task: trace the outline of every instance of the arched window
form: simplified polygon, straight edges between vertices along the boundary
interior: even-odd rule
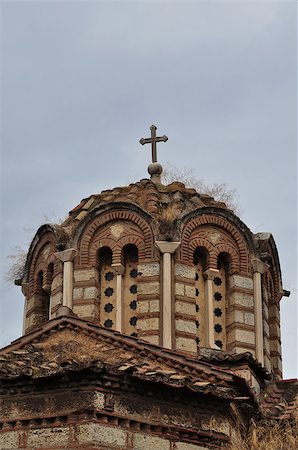
[[[230,262],[230,256],[226,253],[219,253],[217,261],[217,269],[219,270],[219,274],[214,278],[213,283],[213,301],[214,323],[214,341],[217,346],[222,349],[226,351],[226,319],[227,297],[227,292],[228,282],[227,284]]]
[[[50,290],[44,282],[44,276],[43,271],[39,271],[37,277],[37,287],[38,303],[39,305],[38,310],[39,310],[38,314],[38,318],[37,320],[38,324],[41,324],[49,320],[50,297]]]
[[[207,267],[208,261],[208,253],[206,249],[202,247],[198,247],[194,253],[195,280],[195,290],[196,306],[196,310],[197,344],[202,347],[206,346],[206,334],[205,325],[206,315],[205,313],[206,309],[205,286],[205,282],[203,274]]]
[[[99,279],[100,305],[100,309],[99,313],[100,321],[100,325],[109,328],[115,329],[116,321],[116,276],[112,268],[112,253],[111,249],[107,247],[104,247],[99,250],[97,255],[98,259]]]
[[[125,269],[124,275],[123,286],[123,332],[128,335],[137,336],[137,318],[136,314],[137,310],[137,292],[138,288],[137,284],[138,266],[138,248],[134,245],[130,244],[123,248],[123,261]]]

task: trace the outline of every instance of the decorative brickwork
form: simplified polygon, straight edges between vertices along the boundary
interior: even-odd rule
[[[135,244],[138,248],[140,261],[146,258],[152,259],[154,247],[153,244],[153,234],[150,226],[143,217],[134,212],[126,210],[113,210],[101,214],[89,222],[85,227],[81,234],[78,246],[79,252],[78,264],[82,267],[89,265],[95,264],[97,250],[103,245],[111,248],[113,252],[113,264],[121,263],[121,249],[128,244]],[[113,226],[117,221],[118,229],[113,230]]]
[[[208,214],[203,214],[194,217],[187,222],[182,230],[181,239],[181,251],[180,256],[183,261],[191,262],[194,250],[198,247],[204,247],[209,253],[209,259],[208,264],[210,268],[217,268],[217,258],[220,253],[224,252],[230,255],[231,261],[231,272],[251,273],[250,262],[249,249],[245,239],[236,226],[226,219],[220,216]]]

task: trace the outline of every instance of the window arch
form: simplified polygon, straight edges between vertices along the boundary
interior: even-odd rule
[[[137,283],[138,267],[138,248],[133,244],[128,244],[123,248],[122,252],[122,256],[123,264],[125,269],[124,273],[123,286],[123,332],[133,336],[137,336],[137,295],[138,287]]]
[[[112,268],[112,250],[108,247],[103,247],[98,250],[97,257],[97,263],[99,275],[99,305],[100,312],[99,310],[100,325],[109,328],[115,329],[116,321],[116,276]]]

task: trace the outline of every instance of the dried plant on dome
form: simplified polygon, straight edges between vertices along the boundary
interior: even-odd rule
[[[10,260],[11,263],[9,268],[6,274],[6,280],[7,280],[9,284],[14,284],[14,281],[19,279],[23,276],[25,268],[27,253],[22,247],[18,246],[15,249],[15,250],[14,254],[10,255],[9,254],[7,258]]]
[[[162,176],[162,182],[165,184],[169,184],[173,182],[178,181],[184,183],[186,187],[191,187],[195,189],[200,194],[206,194],[211,196],[217,201],[224,202],[228,208],[232,210],[235,214],[240,215],[240,208],[237,197],[237,193],[236,189],[230,189],[226,183],[222,183],[206,184],[202,178],[195,178],[193,169],[184,168],[180,169],[173,165],[168,163],[163,171]]]

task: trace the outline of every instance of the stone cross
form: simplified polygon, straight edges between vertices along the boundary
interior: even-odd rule
[[[151,125],[150,127],[151,133],[151,138],[141,138],[139,142],[143,145],[149,143],[151,143],[152,153],[152,163],[156,163],[157,161],[157,154],[156,143],[159,142],[166,142],[168,139],[168,137],[164,135],[160,137],[157,137],[156,134],[157,127],[155,125]]]

